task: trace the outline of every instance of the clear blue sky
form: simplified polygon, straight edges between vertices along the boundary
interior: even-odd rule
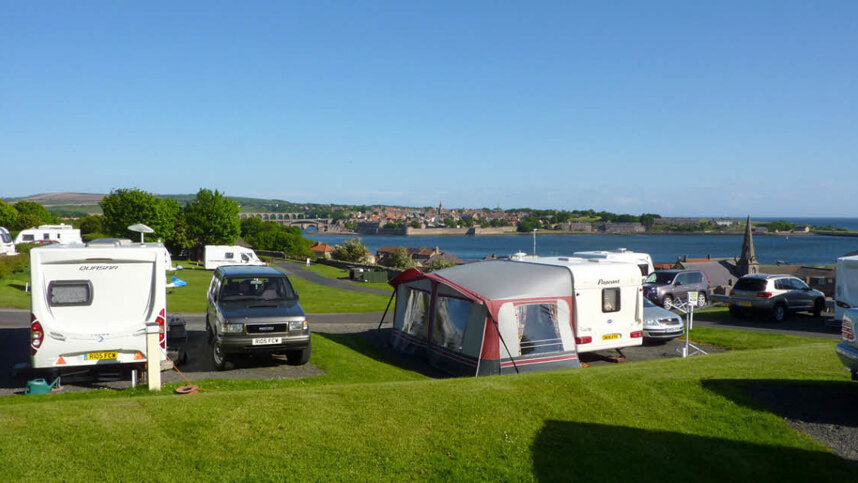
[[[157,193],[193,193],[203,186],[238,196],[273,197],[301,202],[376,203],[481,207],[588,208],[638,214],[645,211],[667,215],[858,216],[858,5],[857,1],[671,2],[339,2],[130,2],[2,1],[0,13],[0,197],[62,191],[105,193],[115,188],[134,187]]]

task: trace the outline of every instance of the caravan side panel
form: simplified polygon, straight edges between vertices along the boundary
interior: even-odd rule
[[[834,320],[842,321],[844,312],[850,308],[858,307],[858,257],[842,257],[837,259],[836,263],[836,267],[835,303]]]

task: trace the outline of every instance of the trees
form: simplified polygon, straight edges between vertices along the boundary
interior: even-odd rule
[[[332,254],[332,257],[337,260],[359,263],[366,263],[366,253],[367,249],[365,245],[363,245],[361,238],[356,237],[346,240],[342,244],[336,245]]]
[[[28,226],[21,227],[18,229],[23,229],[44,224],[51,224],[56,220],[47,209],[39,203],[30,201],[18,201],[14,206],[19,215],[29,215],[31,216],[30,220],[39,220],[34,224],[28,224]]]
[[[217,190],[200,189],[194,201],[185,206],[183,212],[188,228],[189,237],[197,246],[212,245],[233,245],[241,232],[241,226],[238,214],[240,209],[237,203],[227,198]]]
[[[13,206],[8,203],[4,201],[0,200],[0,226],[7,228],[13,229],[15,228],[18,216],[18,212]]]
[[[417,266],[416,262],[408,255],[406,248],[402,247],[397,247],[392,256],[390,261],[389,266],[400,269],[405,269],[412,268]]]
[[[159,238],[169,243],[173,242],[175,222],[180,212],[178,201],[158,198],[147,192],[137,189],[118,189],[113,191],[100,202],[103,214],[103,227],[106,234],[113,236],[123,237],[129,235],[127,227],[131,225],[141,223],[150,227],[154,230],[153,237]]]
[[[91,215],[85,217],[81,219],[78,227],[81,231],[82,234],[96,233],[100,234],[104,232],[103,221],[103,216],[99,215]]]
[[[248,218],[240,222],[241,235],[244,240],[256,249],[265,250],[280,251],[292,256],[303,257],[311,255],[310,247],[312,242],[304,237],[299,227],[285,227],[274,222],[265,222],[258,218]]]

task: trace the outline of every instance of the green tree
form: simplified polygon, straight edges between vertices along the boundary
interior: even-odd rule
[[[394,268],[403,269],[413,268],[417,266],[416,262],[408,255],[407,250],[403,247],[397,247],[391,258],[390,264],[389,265]]]
[[[416,220],[412,220],[409,225],[413,228],[417,229],[421,228],[421,224],[420,222]]]
[[[42,220],[35,215],[27,213],[22,214],[18,214],[15,225],[12,227],[16,230],[22,230],[30,228],[34,228],[42,224]]]
[[[14,229],[15,228],[18,216],[18,212],[13,206],[8,203],[4,201],[0,200],[0,226],[10,229]]]
[[[454,261],[446,259],[442,257],[434,257],[428,264],[423,267],[425,271],[429,272],[451,267],[458,265]]]
[[[135,224],[145,224],[155,231],[149,238],[159,238],[170,244],[173,240],[175,223],[180,210],[178,202],[171,199],[161,199],[147,192],[137,189],[118,189],[113,191],[100,202],[103,214],[103,226],[105,234],[120,237],[127,237],[131,234],[126,227]]]
[[[355,237],[347,240],[340,244],[335,246],[331,257],[337,260],[359,263],[365,263],[367,248],[362,242],[362,238]]]
[[[241,226],[238,214],[240,209],[237,203],[231,200],[216,190],[200,189],[194,201],[185,206],[184,214],[188,227],[190,238],[197,246],[210,245],[233,245],[241,232]]]
[[[14,208],[18,211],[19,215],[29,215],[39,220],[36,225],[55,223],[55,219],[45,207],[39,203],[30,201],[20,201],[14,204]]]
[[[80,220],[78,228],[80,229],[82,234],[97,233],[104,233],[103,220],[103,216],[99,215],[92,215],[84,217]]]

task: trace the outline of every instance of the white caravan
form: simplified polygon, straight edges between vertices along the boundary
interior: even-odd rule
[[[260,260],[252,249],[239,246],[227,246],[205,245],[204,261],[206,270],[213,270],[221,266],[232,265],[249,265],[264,266],[267,264]]]
[[[575,337],[578,353],[643,345],[643,305],[642,282],[638,265],[634,263],[607,260],[595,258],[587,259],[572,257],[542,257],[537,259],[520,263],[533,263],[562,266],[567,268],[571,273],[573,281],[573,315]]]
[[[858,255],[841,257],[836,260],[835,269],[836,280],[834,297],[835,301],[834,319],[838,321],[842,321],[844,312],[849,309],[858,307]]]
[[[601,259],[617,261],[631,262],[637,264],[641,273],[644,278],[654,271],[654,267],[651,256],[646,253],[629,251],[624,248],[619,248],[614,250],[592,251],[586,251],[574,252],[573,255],[575,257],[591,259]]]
[[[160,361],[166,360],[166,287],[163,245],[155,243],[120,246],[101,245],[87,246],[53,246],[37,248],[31,251],[31,319],[30,336],[32,368],[62,368],[109,364],[140,363],[146,361],[146,323],[156,323],[159,329]]]
[[[31,243],[37,243],[45,241],[53,242],[65,245],[74,244],[81,244],[82,240],[80,230],[73,228],[71,225],[62,224],[58,225],[41,225],[37,228],[31,228],[23,230],[16,236],[14,244]]]
[[[16,255],[17,253],[9,231],[5,227],[0,227],[0,255]]]

